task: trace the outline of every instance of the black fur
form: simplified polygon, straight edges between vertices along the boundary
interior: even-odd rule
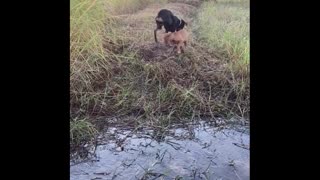
[[[156,33],[157,31],[162,29],[162,26],[164,26],[165,30],[166,33],[171,32],[179,31],[179,30],[183,29],[186,24],[187,26],[187,24],[182,18],[181,21],[178,17],[174,16],[172,12],[166,9],[161,9],[163,10],[160,10],[156,18],[156,21],[157,27],[154,31],[155,42],[159,42],[157,40]],[[157,20],[159,17],[162,21]]]

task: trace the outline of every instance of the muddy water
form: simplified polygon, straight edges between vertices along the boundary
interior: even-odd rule
[[[165,134],[149,130],[134,133],[128,130],[122,130],[118,128],[109,128],[104,135],[108,140],[102,145],[97,146],[95,150],[96,157],[88,161],[77,164],[71,165],[70,172],[71,180],[110,179],[124,179],[128,180],[139,179],[198,179],[249,180],[249,130],[243,127],[215,128],[203,122],[196,125],[192,125],[182,128],[176,127]]]

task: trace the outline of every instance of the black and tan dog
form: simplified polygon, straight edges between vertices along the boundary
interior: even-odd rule
[[[172,12],[171,11],[166,9],[161,9],[163,10],[160,10],[156,18],[155,19],[157,26],[158,27],[154,30],[154,34],[155,42],[158,42],[156,32],[157,34],[157,31],[162,29],[162,26],[164,26],[166,33],[171,32],[175,32],[180,30],[184,28],[185,24],[186,25],[188,24],[182,19],[177,18],[179,17],[174,16]]]

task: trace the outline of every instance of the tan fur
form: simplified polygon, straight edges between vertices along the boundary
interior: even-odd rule
[[[164,37],[164,41],[166,45],[174,45],[177,50],[177,53],[180,54],[182,50],[183,53],[185,48],[186,47],[189,35],[188,32],[184,29],[181,30],[173,33],[167,33]]]

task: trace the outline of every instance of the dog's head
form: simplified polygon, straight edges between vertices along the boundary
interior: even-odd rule
[[[155,19],[156,23],[163,23],[163,19],[160,17],[156,17]]]
[[[157,29],[161,29],[163,25],[163,23],[164,23],[162,18],[160,17],[156,17],[155,20],[157,25]]]

